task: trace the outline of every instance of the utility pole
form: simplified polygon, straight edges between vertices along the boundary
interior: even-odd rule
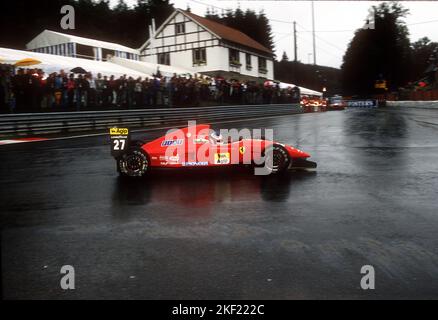
[[[296,27],[296,23],[294,20],[293,24],[294,40],[294,62],[297,62],[297,40]]]
[[[314,1],[311,1],[312,17],[312,27],[313,45],[313,64],[316,65],[316,53],[315,36],[315,25],[314,8]]]

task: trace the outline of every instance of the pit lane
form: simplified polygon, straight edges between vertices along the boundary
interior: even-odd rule
[[[285,116],[263,120],[229,122],[214,127],[235,128],[274,128],[275,140],[295,146],[311,154],[318,167],[316,173],[294,172],[276,177],[256,177],[245,171],[236,170],[197,174],[168,172],[156,173],[144,181],[125,181],[118,178],[105,136],[1,146],[0,150],[2,282],[4,299],[39,299],[119,298],[162,299],[223,299],[380,298],[438,298],[438,216],[437,212],[438,168],[438,110],[395,108],[376,110],[354,110]],[[62,265],[72,265],[76,272],[76,290],[64,291],[59,286]],[[362,265],[374,265],[376,273],[376,289],[364,291],[360,287]],[[145,132],[146,139],[161,136],[164,131]]]

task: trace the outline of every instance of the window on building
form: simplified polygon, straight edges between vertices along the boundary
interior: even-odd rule
[[[180,34],[184,34],[185,32],[185,24],[183,23],[176,23],[175,26],[175,32],[177,35]]]
[[[249,70],[253,69],[252,68],[251,54],[247,53],[246,54],[246,68]]]
[[[260,57],[258,59],[258,64],[259,72],[263,73],[267,73],[267,63],[266,58]]]
[[[76,53],[77,57],[82,58],[94,60],[94,52],[93,47],[79,44],[76,44]]]
[[[115,56],[115,51],[113,50],[111,50],[103,48],[102,51],[102,58],[104,61],[108,60],[108,57],[111,56],[111,57]]]
[[[193,65],[205,65],[207,61],[206,54],[206,49],[204,48],[201,48],[197,49],[193,49]]]
[[[240,66],[241,65],[240,60],[240,55],[238,50],[233,49],[229,49],[229,61],[230,65],[236,66]]]
[[[170,65],[170,53],[166,52],[168,53],[159,53],[157,56],[158,64],[169,65]]]

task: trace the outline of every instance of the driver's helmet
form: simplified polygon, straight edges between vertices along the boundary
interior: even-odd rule
[[[220,133],[219,131],[213,131],[210,135],[210,136],[214,143],[219,144],[223,143],[223,137]]]

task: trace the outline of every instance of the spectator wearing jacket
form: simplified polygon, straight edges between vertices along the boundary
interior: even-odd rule
[[[101,73],[98,73],[96,80],[95,78],[96,92],[96,105],[101,107],[104,101],[104,92],[106,88],[105,87],[105,82],[103,78]]]
[[[76,107],[78,111],[80,110],[82,106],[87,108],[87,102],[86,100],[87,96],[87,92],[89,88],[89,84],[82,74],[79,74],[79,75],[75,82],[75,87],[76,95],[75,93],[76,99]]]
[[[88,88],[87,95],[85,99],[85,102],[86,100],[88,106],[95,106],[97,105],[96,98],[97,95],[96,90],[96,81],[93,76],[92,73],[88,73],[85,78],[85,79],[88,83]]]

